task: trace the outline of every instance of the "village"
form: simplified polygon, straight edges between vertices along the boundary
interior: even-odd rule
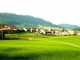
[[[0,26],[0,39],[4,39],[5,38],[5,34],[12,34],[14,32],[33,32],[31,33],[35,32],[33,33],[39,33],[43,35],[47,35],[60,36],[69,36],[73,35],[78,36],[80,35],[80,32],[78,30],[74,31],[70,29],[62,28],[60,28],[56,29],[58,28],[53,28],[53,29],[50,27],[46,29],[42,28],[43,29],[33,28],[17,28],[13,26],[9,25],[3,25],[5,26]]]

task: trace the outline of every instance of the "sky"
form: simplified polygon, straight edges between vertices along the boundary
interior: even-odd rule
[[[41,18],[47,21],[49,21],[53,23],[54,24],[62,24],[60,23],[72,24],[80,26],[80,21],[79,23],[80,19],[80,0],[0,0],[0,11],[1,13],[4,12],[12,13],[24,15],[31,15],[32,16]]]

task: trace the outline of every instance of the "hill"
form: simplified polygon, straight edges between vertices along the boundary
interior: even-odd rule
[[[61,27],[50,22],[40,18],[32,17],[34,16],[24,15],[19,15],[11,13],[0,13],[0,25],[6,25],[4,24],[9,25],[13,25],[17,27],[43,27],[47,26],[48,28],[48,26],[55,27]]]
[[[76,25],[68,24],[59,24],[59,26],[61,26],[65,28],[74,29],[80,29],[80,27]]]

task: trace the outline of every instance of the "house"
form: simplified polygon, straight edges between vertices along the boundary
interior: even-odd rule
[[[53,29],[53,34],[55,35],[59,35],[59,30],[57,29]]]
[[[51,34],[51,31],[50,31],[46,29],[45,31],[44,29],[45,33],[46,34]]]
[[[76,31],[75,30],[74,35],[80,36],[80,32],[78,31]]]
[[[13,26],[9,25],[4,25],[6,26],[0,26],[0,29],[7,30],[15,30],[17,29]]]
[[[33,32],[38,32],[40,30],[36,28],[24,28],[24,31]]]
[[[38,32],[39,31],[38,28],[32,28],[33,33],[34,32]]]
[[[71,34],[69,35],[74,35],[74,31],[73,30],[69,30],[67,31]]]
[[[45,34],[51,34],[51,31],[49,31],[46,29],[42,29],[41,28],[40,33]]]
[[[4,26],[0,26],[0,29],[4,28],[2,27]]]
[[[9,25],[5,25],[3,28],[4,29],[8,29],[13,30],[17,29],[13,26]]]

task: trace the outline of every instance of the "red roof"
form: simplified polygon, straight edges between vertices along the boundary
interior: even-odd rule
[[[15,27],[13,26],[4,26],[4,28],[11,29],[15,29]]]
[[[0,26],[0,29],[4,27],[2,26]]]

